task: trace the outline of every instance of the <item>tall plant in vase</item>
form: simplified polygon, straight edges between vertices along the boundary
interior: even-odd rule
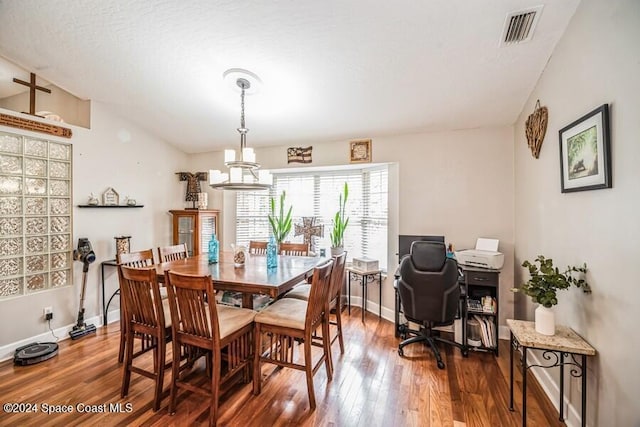
[[[292,207],[290,205],[285,215],[285,206],[286,193],[284,190],[280,196],[278,213],[276,215],[276,203],[274,198],[270,198],[270,213],[268,218],[274,238],[278,245],[283,242],[291,230],[292,224]]]
[[[349,219],[346,215],[346,204],[348,197],[348,185],[345,181],[342,194],[339,197],[339,208],[335,215],[333,222],[333,228],[330,235],[331,241],[331,251],[332,255],[340,255],[344,250],[344,234],[349,222]]]

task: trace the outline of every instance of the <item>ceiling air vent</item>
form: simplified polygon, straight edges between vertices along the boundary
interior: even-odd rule
[[[542,5],[514,12],[508,13],[505,22],[501,43],[505,45],[521,43],[531,40],[537,23],[543,7]]]

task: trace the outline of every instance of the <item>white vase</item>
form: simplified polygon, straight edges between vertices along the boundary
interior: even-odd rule
[[[344,248],[341,246],[339,247],[331,247],[331,254],[332,256],[336,256],[341,254],[344,252]]]
[[[535,330],[539,333],[545,335],[551,336],[555,334],[555,314],[553,310],[544,306],[540,304],[535,311]]]

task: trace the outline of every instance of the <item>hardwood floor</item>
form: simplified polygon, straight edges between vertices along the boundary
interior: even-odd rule
[[[363,325],[360,309],[352,309],[351,316],[344,312],[345,355],[340,356],[338,345],[333,346],[334,379],[328,384],[323,366],[314,378],[318,408],[310,413],[304,372],[266,366],[263,370],[263,389],[261,395],[253,397],[251,384],[238,384],[221,398],[219,425],[238,426],[279,426],[283,425],[324,426],[519,426],[521,421],[521,374],[516,374],[516,412],[509,412],[509,360],[508,343],[502,340],[499,359],[487,353],[471,352],[468,358],[463,358],[458,350],[442,346],[446,370],[438,370],[432,353],[420,343],[406,347],[404,359],[398,356],[392,324],[368,312]],[[0,363],[0,403],[38,404],[38,412],[13,414],[0,411],[0,426],[117,425],[146,425],[153,426],[206,425],[208,420],[207,402],[202,397],[187,392],[178,396],[176,416],[167,413],[168,396],[163,399],[160,411],[154,413],[151,408],[153,393],[152,381],[133,374],[129,397],[120,399],[122,366],[117,363],[120,324],[114,323],[98,330],[97,334],[76,341],[66,340],[61,342],[58,356],[39,364],[24,367],[14,366],[11,361]],[[530,375],[528,391],[528,421],[530,426],[561,426],[554,408]],[[71,413],[43,413],[45,403],[52,409],[62,409],[62,405],[70,405]],[[82,403],[86,408],[107,411],[78,413]],[[167,391],[171,377],[170,371],[164,379]],[[114,411],[120,403],[122,412]]]

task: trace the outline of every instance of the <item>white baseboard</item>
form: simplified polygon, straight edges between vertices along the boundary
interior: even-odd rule
[[[530,370],[555,408],[559,413],[559,384],[554,381],[550,374],[550,370],[543,368],[534,368]],[[565,377],[565,395],[563,398],[563,403],[565,406],[564,417],[564,421],[567,427],[572,427],[581,425],[581,414],[577,409],[569,400],[566,396],[570,396],[570,382]],[[528,360],[527,365],[538,364],[544,365],[550,362],[542,360],[535,351],[528,350],[527,355]]]
[[[57,340],[50,331],[0,347],[0,362],[13,359],[16,349],[25,345],[36,342],[56,342],[65,340],[70,338],[69,333],[76,324],[74,323],[53,330],[54,334],[59,338]],[[102,326],[102,316],[95,316],[84,321],[87,323],[96,325],[97,327]],[[116,319],[119,319],[119,315]]]

